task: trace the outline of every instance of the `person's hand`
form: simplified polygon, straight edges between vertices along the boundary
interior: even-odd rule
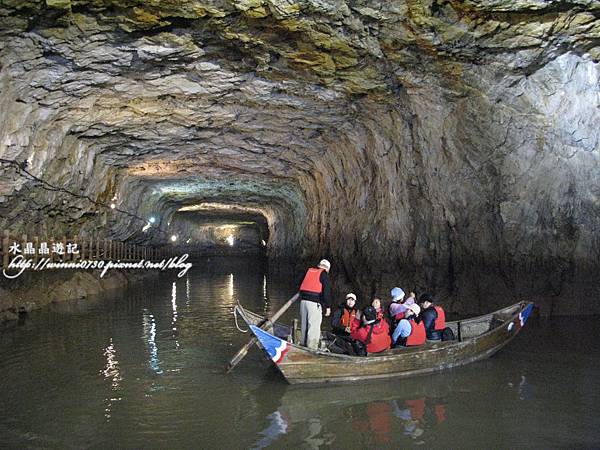
[[[351,330],[350,326],[346,326],[348,327],[345,327],[345,331],[346,333],[350,333],[351,331]]]
[[[326,317],[330,316],[331,312],[331,308],[326,308],[325,317]]]

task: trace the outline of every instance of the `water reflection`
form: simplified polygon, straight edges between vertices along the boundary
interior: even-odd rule
[[[394,399],[391,403],[393,415],[401,421],[404,429],[404,434],[414,439],[420,438],[425,432],[426,427],[432,429],[446,421],[447,416],[446,409],[446,405],[435,399],[423,397],[413,399],[409,399],[402,402]]]
[[[153,315],[149,313],[145,308],[143,311],[143,334],[148,346],[149,356],[149,367],[157,374],[162,374],[163,372],[159,365],[158,352],[158,348],[156,342],[156,323]]]
[[[521,375],[521,380],[518,386],[519,398],[522,400],[532,399],[533,397],[533,391],[532,387],[528,382],[525,376],[526,375]]]
[[[531,387],[525,375],[512,373],[485,372],[485,362],[479,366],[484,370],[461,370],[454,373],[440,374],[419,378],[350,386],[316,386],[309,389],[293,386],[284,388],[276,407],[264,416],[266,421],[252,448],[285,447],[300,439],[307,448],[318,448],[331,445],[341,448],[356,446],[359,438],[361,445],[373,445],[377,447],[412,445],[429,445],[453,427],[448,425],[454,418],[458,423],[474,411],[490,409],[488,403],[477,406],[473,404],[482,398],[481,393],[493,388],[493,394],[507,402],[532,399]],[[518,383],[506,383],[510,379],[520,379]],[[255,396],[266,395],[259,389]]]
[[[123,380],[119,368],[119,362],[117,359],[116,350],[111,336],[109,341],[109,345],[105,348],[103,354],[106,359],[106,364],[104,369],[100,371],[103,376],[111,381],[111,391],[114,392],[120,390],[120,382]],[[105,399],[105,404],[104,415],[108,422],[110,420],[113,407],[113,402],[121,401],[121,397],[113,395]]]
[[[176,300],[177,296],[177,291],[176,282],[172,282],[172,296],[171,300],[172,306],[172,315],[171,328],[173,332],[172,335],[175,341],[175,345],[176,349],[179,349],[179,342],[177,338],[177,325],[176,327],[177,319],[177,304]]]
[[[253,448],[256,449],[260,449],[265,448],[275,442],[279,436],[286,434],[290,425],[290,421],[281,411],[277,410],[267,416],[268,426],[263,430],[258,433],[265,436],[257,442]]]
[[[266,304],[268,303],[267,288],[267,278],[265,274],[263,277],[263,300],[265,303]]]
[[[376,443],[381,444],[388,444],[392,441],[390,436],[391,430],[392,408],[390,402],[383,402],[379,401],[370,403],[365,405],[360,405],[363,407],[357,409],[354,420],[352,422],[352,430],[359,432],[372,434]]]
[[[232,272],[230,275],[229,273],[228,284],[228,296],[230,300],[232,307],[235,303],[234,298],[234,276]]]
[[[189,272],[187,276],[186,274],[186,306],[189,310],[190,304],[190,289]]]

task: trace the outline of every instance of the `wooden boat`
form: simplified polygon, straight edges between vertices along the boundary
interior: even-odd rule
[[[492,313],[472,318],[446,323],[452,329],[457,339],[453,341],[437,342],[428,342],[422,346],[392,349],[376,354],[371,354],[365,357],[357,357],[332,353],[327,350],[314,350],[292,343],[292,328],[277,322],[268,325],[267,332],[257,326],[265,322],[265,318],[246,310],[240,305],[236,305],[236,312],[243,318],[257,338],[260,346],[290,384],[309,383],[325,383],[413,376],[459,366],[490,357],[516,336],[527,320],[533,308],[533,302],[520,302]],[[327,347],[336,337],[328,332],[322,332],[322,341]]]

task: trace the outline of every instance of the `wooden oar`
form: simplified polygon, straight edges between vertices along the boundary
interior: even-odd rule
[[[257,342],[257,338],[253,336],[248,343],[241,348],[232,358],[227,365],[226,369],[226,373],[228,373],[235,368],[240,361],[245,357],[252,345],[253,345]],[[260,328],[265,329],[269,323],[274,323],[280,317],[284,314],[286,310],[290,307],[292,303],[298,299],[300,293],[296,293],[293,297],[288,300],[270,319],[266,319],[260,324]]]

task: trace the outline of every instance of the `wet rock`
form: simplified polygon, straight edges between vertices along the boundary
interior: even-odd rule
[[[513,0],[473,2],[375,2],[351,5],[337,0],[300,2],[267,0],[188,2],[110,1],[100,2],[56,0],[44,2],[4,2],[0,15],[0,157],[26,163],[29,173],[75,194],[46,188],[15,167],[2,166],[0,182],[0,226],[18,234],[49,236],[105,234],[128,242],[162,244],[171,236],[170,223],[182,207],[214,211],[226,217],[232,209],[264,217],[269,229],[268,252],[271,257],[296,259],[307,265],[326,255],[333,261],[338,288],[383,295],[393,285],[436,292],[457,311],[484,310],[517,297],[599,296],[598,282],[589,277],[599,266],[600,186],[596,172],[600,142],[598,85],[600,25],[597,2]],[[51,295],[56,302],[99,288],[84,277],[69,287],[56,286]],[[107,207],[112,200],[130,216]],[[158,218],[156,225],[145,228],[151,214]],[[580,305],[573,312],[593,311]]]
[[[0,311],[0,324],[3,322],[13,321],[14,320],[18,320],[19,316],[15,313],[11,311],[5,310],[4,311]]]

